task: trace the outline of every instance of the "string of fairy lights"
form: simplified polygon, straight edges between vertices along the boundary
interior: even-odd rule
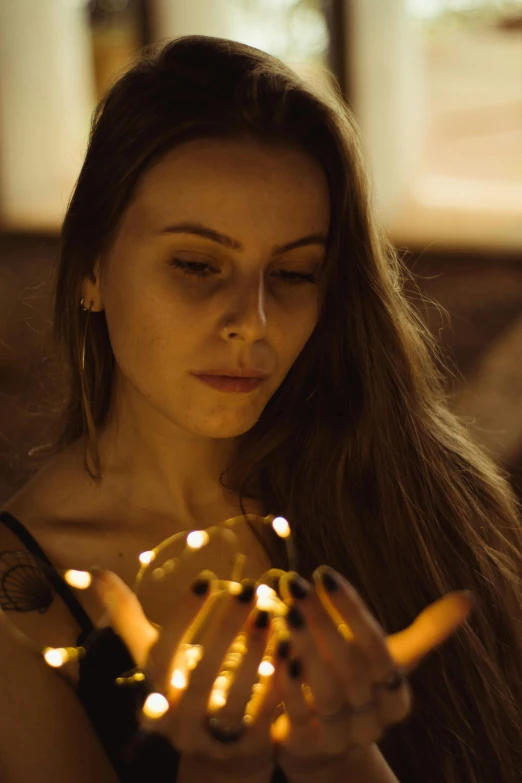
[[[183,560],[191,554],[208,546],[212,539],[219,535],[230,538],[230,533],[238,541],[232,529],[237,523],[255,515],[231,518],[206,530],[181,531],[164,540],[153,549],[139,554],[139,567],[133,592],[138,593],[145,577],[149,576],[157,584],[173,573]],[[286,572],[281,569],[269,569],[257,582],[255,608],[270,612],[273,632],[272,643],[267,645],[264,657],[258,668],[258,681],[253,687],[251,700],[245,710],[244,721],[247,725],[252,719],[252,710],[257,692],[274,672],[273,658],[277,640],[288,637],[284,620],[288,608],[270,585],[277,578]],[[234,639],[228,650],[220,672],[214,683],[209,700],[208,709],[213,712],[225,704],[234,675],[247,651],[247,634],[242,630]],[[181,692],[187,687],[191,672],[198,664],[204,653],[203,645],[195,643],[184,643],[179,646],[174,659],[171,680],[172,688]],[[270,515],[260,518],[263,524],[270,525],[276,534],[284,541],[290,570],[295,570],[296,561],[290,526],[285,517]],[[80,647],[57,648],[45,647],[42,652],[44,660],[50,667],[58,668],[85,655],[87,649]],[[240,552],[236,552],[231,579],[217,579],[216,588],[236,595],[243,589],[240,580],[246,556]],[[159,719],[169,709],[169,703],[165,696],[158,692],[151,692],[147,697],[142,707],[143,713],[149,719]],[[91,585],[92,577],[89,571],[69,569],[63,572],[63,579],[72,587],[79,590],[85,590]],[[115,679],[116,685],[127,686],[145,680],[145,673],[137,667]],[[183,547],[178,557],[166,557],[176,544]],[[149,618],[152,625],[161,630],[161,625],[155,623]]]

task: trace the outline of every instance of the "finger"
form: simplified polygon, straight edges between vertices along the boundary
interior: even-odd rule
[[[303,666],[299,658],[294,654],[291,642],[282,640],[276,654],[280,662],[275,673],[274,683],[284,703],[285,712],[277,721],[277,728],[273,737],[279,741],[283,740],[283,735],[290,731],[309,731],[312,717],[312,705],[305,695],[306,691],[303,687]]]
[[[372,698],[372,684],[369,678],[365,656],[357,645],[350,643],[343,637],[311,585],[296,574],[290,572],[287,578],[283,579],[281,587],[285,599],[294,597],[302,614],[320,656],[335,676],[335,698],[328,704],[326,693],[321,698],[316,690],[322,686],[313,679],[314,670],[310,667],[306,653],[296,642],[297,653],[302,657],[310,677],[310,682],[319,711],[328,714],[335,712],[341,705],[343,699],[356,708],[365,704]],[[295,582],[308,592],[301,598],[297,598],[299,592],[294,590],[294,595],[290,592]]]
[[[176,617],[164,625],[155,644],[151,647],[145,670],[159,692],[166,695],[170,695],[172,690],[172,679],[174,671],[178,671],[183,679],[185,677],[190,664],[186,649],[182,650],[181,645],[189,643],[189,639],[196,631],[198,625],[204,622],[206,617],[211,611],[214,604],[214,599],[222,592],[215,587],[215,575],[212,571],[203,570],[192,584],[185,588],[183,596],[176,609]],[[173,687],[180,688],[179,680]]]
[[[195,669],[191,671],[188,685],[180,697],[180,711],[189,707],[187,714],[201,718],[207,711],[209,696],[220,670],[227,651],[238,633],[245,623],[256,596],[255,591],[255,582],[251,579],[244,579],[242,583],[243,588],[240,594],[234,595],[229,592],[223,596],[224,610],[214,617],[214,622],[209,631],[202,658]]]
[[[474,604],[474,595],[469,591],[458,591],[449,594],[431,604],[422,611],[408,628],[387,637],[387,646],[395,662],[407,671],[414,669],[427,654],[442,643],[450,636],[467,620]]]
[[[319,713],[328,714],[335,712],[343,706],[345,697],[339,681],[332,667],[326,665],[324,658],[319,650],[304,613],[313,599],[309,584],[295,573],[291,572],[281,578],[281,589],[283,597],[287,600],[291,592],[303,596],[299,601],[299,607],[295,601],[289,605],[286,621],[292,642],[292,647],[306,669],[306,681],[311,687],[315,704]],[[367,683],[368,691],[371,686]]]
[[[135,594],[113,571],[102,569],[92,574],[92,587],[108,615],[111,625],[124,642],[139,667],[144,665],[150,648],[156,641],[159,635],[157,629],[149,622],[144,613],[140,603]]]
[[[385,633],[378,622],[373,616],[356,590],[341,574],[326,566],[321,566],[314,572],[313,577],[317,587],[317,593],[327,611],[329,605],[335,609],[336,615],[341,617],[353,635],[352,642],[358,646],[366,657],[369,669],[369,678],[371,682],[379,682],[386,679],[394,669],[396,665],[387,646]]]
[[[216,715],[218,719],[226,724],[236,724],[242,720],[246,706],[250,699],[254,685],[259,677],[259,669],[265,655],[268,637],[270,632],[270,615],[268,611],[255,609],[250,615],[247,621],[244,647],[245,651],[238,666],[235,670],[230,687],[227,694],[226,703]],[[225,668],[228,662],[225,658]]]
[[[285,660],[273,659],[274,672],[270,675],[260,675],[258,684],[253,698],[247,707],[246,717],[245,721],[254,727],[255,730],[270,738],[270,729],[273,722],[284,710],[284,706],[278,689],[275,680],[278,670],[283,669],[285,665]]]

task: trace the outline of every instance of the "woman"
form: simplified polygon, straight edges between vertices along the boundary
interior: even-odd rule
[[[1,548],[9,552],[23,544],[41,564],[88,570],[92,562],[104,569],[95,589],[74,600],[57,576],[46,570],[58,599],[38,604],[39,612],[6,611],[6,616],[41,647],[86,645],[88,656],[61,679],[38,659],[24,657],[5,630],[3,698],[14,702],[29,679],[45,700],[64,687],[55,721],[23,720],[40,736],[40,758],[60,781],[54,754],[83,753],[93,767],[84,779],[113,779],[106,756],[123,779],[126,774],[123,749],[134,735],[132,689],[112,689],[113,680],[136,664],[145,666],[156,690],[185,624],[201,610],[189,590],[170,591],[176,620],[152,667],[146,654],[158,639],[132,593],[138,555],[179,530],[200,529],[240,514],[253,514],[251,527],[240,529],[240,549],[248,556],[243,576],[256,581],[269,567],[289,568],[283,541],[254,523],[270,513],[291,521],[299,573],[308,583],[291,594],[302,607],[287,624],[296,659],[306,656],[297,626],[329,604],[324,591],[308,587],[318,565],[327,563],[354,586],[363,603],[343,589],[330,600],[366,628],[399,632],[430,603],[455,590],[471,589],[477,602],[468,623],[410,674],[412,710],[404,681],[396,680],[395,716],[380,737],[367,728],[363,759],[335,768],[332,752],[323,768],[317,736],[305,726],[299,734],[306,764],[292,767],[283,751],[275,774],[292,781],[365,780],[465,783],[521,779],[521,511],[507,480],[448,408],[435,343],[402,291],[405,268],[374,217],[357,125],[336,91],[305,84],[276,58],[237,42],[191,35],[147,50],[109,90],[96,111],[85,161],[65,218],[54,296],[54,334],[63,375],[62,426],[52,458],[4,508]],[[269,718],[278,701],[272,688],[246,756],[228,747],[209,764],[187,751],[178,771],[178,779],[270,781]],[[255,656],[261,656],[268,629],[257,628],[248,581],[240,603],[199,581],[209,598],[228,602],[222,627],[214,620],[213,654],[203,679],[245,622]],[[248,393],[225,393],[198,376],[213,372],[264,376]],[[274,677],[290,703],[291,685],[279,656]],[[365,707],[370,692],[366,678],[351,703]],[[382,685],[391,663],[378,637]],[[16,733],[4,725],[0,749],[14,746]],[[240,703],[253,682],[239,677],[236,701]],[[134,737],[134,766],[162,755],[137,752]],[[166,740],[162,747],[175,779],[175,759]],[[106,608],[117,632],[112,635],[99,616]],[[111,580],[116,593],[112,605],[104,592]],[[288,601],[291,589],[286,576],[280,589]],[[206,565],[214,574],[223,567],[217,560]],[[293,717],[307,705],[294,700]],[[291,664],[298,686],[304,676]]]

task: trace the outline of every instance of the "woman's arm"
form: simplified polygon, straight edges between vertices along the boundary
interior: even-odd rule
[[[0,777],[3,783],[32,783],[46,780],[55,783],[93,783],[118,783],[117,777],[73,688],[44,662],[43,658],[22,642],[7,617],[0,610]]]

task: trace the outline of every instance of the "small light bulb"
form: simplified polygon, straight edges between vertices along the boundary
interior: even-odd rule
[[[187,680],[185,676],[181,670],[176,669],[173,674],[171,678],[171,684],[175,689],[181,690],[185,688],[187,684]]]
[[[279,516],[274,518],[272,522],[272,526],[274,530],[280,537],[285,538],[290,535],[290,527],[287,521],[284,517]]]
[[[187,645],[185,652],[186,663],[189,670],[193,670],[197,665],[201,659],[204,651],[202,645]]]
[[[269,661],[266,660],[261,662],[258,668],[258,673],[263,676],[269,676],[273,674],[275,670],[273,664]]]
[[[89,587],[91,583],[92,579],[90,572],[78,570],[70,569],[65,572],[64,577],[65,580],[69,585],[78,589],[85,589]]]
[[[238,595],[240,594],[242,590],[242,586],[239,582],[231,581],[228,585],[228,591],[233,595]]]
[[[189,547],[193,549],[198,549],[202,547],[209,542],[209,534],[205,531],[193,531],[187,535],[186,543]]]
[[[143,706],[143,712],[147,717],[155,719],[159,718],[166,713],[169,708],[169,704],[166,698],[161,693],[150,693]]]
[[[69,660],[69,656],[65,648],[47,648],[44,652],[44,658],[49,665],[56,668],[61,666]]]
[[[155,553],[151,550],[152,551],[147,551],[140,553],[139,558],[140,562],[143,564],[148,564],[153,561],[155,557]]]
[[[213,690],[210,697],[209,702],[209,708],[218,708],[224,706],[226,702],[226,697],[225,693],[221,690]]]
[[[256,593],[259,598],[264,597],[268,597],[276,595],[276,592],[266,584],[262,584],[257,587]]]
[[[262,584],[257,588],[256,592],[257,598],[256,605],[258,609],[269,611],[278,603],[278,599],[276,591],[269,587],[268,585]]]

